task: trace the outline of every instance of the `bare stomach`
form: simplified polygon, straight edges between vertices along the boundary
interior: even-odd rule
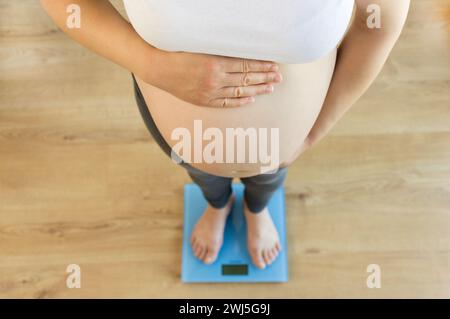
[[[275,91],[269,95],[258,96],[253,104],[238,108],[220,109],[197,106],[181,100],[167,92],[146,83],[140,79],[136,79],[155,123],[165,140],[180,157],[194,167],[211,174],[229,177],[245,177],[259,174],[275,169],[281,164],[291,159],[302,144],[313,125],[320,111],[328,90],[335,66],[337,50],[333,50],[327,56],[309,64],[279,64],[283,82],[275,86]]]

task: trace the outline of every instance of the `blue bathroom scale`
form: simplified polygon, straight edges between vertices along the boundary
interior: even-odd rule
[[[184,224],[183,235],[182,268],[181,276],[182,281],[187,283],[212,282],[286,282],[288,278],[288,268],[285,219],[284,189],[281,188],[274,193],[268,207],[280,237],[282,249],[275,261],[264,269],[260,269],[253,265],[247,249],[246,226],[245,218],[243,214],[243,192],[244,188],[242,184],[233,184],[233,191],[235,195],[235,202],[232,211],[228,217],[225,228],[223,245],[215,262],[208,265],[197,259],[193,253],[190,243],[191,234],[197,221],[201,216],[207,204],[199,187],[194,184],[187,184],[184,188]]]

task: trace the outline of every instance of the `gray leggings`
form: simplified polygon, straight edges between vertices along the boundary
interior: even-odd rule
[[[287,172],[287,168],[280,168],[277,172],[270,174],[263,174],[240,179],[245,186],[244,198],[248,208],[252,212],[257,213],[262,211],[267,205],[272,195],[284,182]],[[225,206],[229,200],[232,193],[231,183],[233,178],[222,177],[206,173],[193,167],[187,163],[181,161],[180,165],[184,167],[193,181],[200,187],[205,198],[212,207],[221,208]],[[150,113],[137,83],[133,75],[134,90],[136,101],[145,124],[155,140],[164,152],[170,157],[171,155],[171,148],[164,139],[158,129]]]

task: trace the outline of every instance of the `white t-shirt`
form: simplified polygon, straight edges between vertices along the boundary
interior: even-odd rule
[[[334,49],[344,35],[352,15],[354,0],[160,0],[124,0],[125,7],[131,23],[140,36],[146,41],[157,48],[168,51],[183,51],[273,61],[281,63],[306,63],[319,59]]]

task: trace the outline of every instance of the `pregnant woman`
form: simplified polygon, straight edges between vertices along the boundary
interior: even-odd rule
[[[255,266],[262,268],[273,263],[281,248],[277,232],[266,206],[271,196],[284,182],[287,168],[300,154],[323,138],[344,114],[367,89],[381,70],[401,32],[408,12],[409,0],[221,0],[124,0],[130,23],[117,12],[108,0],[41,0],[44,7],[57,24],[68,34],[83,45],[132,72],[136,99],[146,125],[157,142],[166,153],[186,168],[193,181],[200,187],[209,204],[193,231],[191,244],[196,257],[208,264],[214,262],[222,245],[225,222],[233,204],[232,177],[240,177],[245,186],[245,203],[244,212],[248,229],[248,249]],[[199,124],[201,128],[200,138],[211,140],[226,137],[222,142],[214,141],[214,160],[197,157],[207,153],[208,143],[202,143],[200,150],[180,148],[180,132],[189,132],[193,140],[184,145],[195,145]],[[72,4],[78,5],[81,13],[81,28],[70,28],[67,24],[67,7]],[[228,129],[238,129],[247,144],[229,144]],[[218,161],[222,152],[226,155],[244,153],[244,161]],[[261,157],[261,149],[251,149],[252,132],[257,132],[258,147],[270,152]],[[261,141],[272,141],[262,146]]]

